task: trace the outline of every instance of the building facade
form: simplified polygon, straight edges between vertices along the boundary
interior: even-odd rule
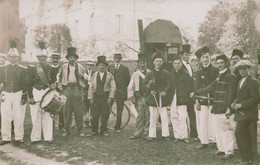
[[[144,28],[150,23],[155,20],[163,17],[162,10],[166,0],[54,0],[38,0],[38,10],[22,16],[25,22],[26,27],[25,44],[25,53],[22,57],[24,61],[36,61],[36,51],[37,49],[34,42],[35,29],[40,25],[66,24],[69,28],[72,39],[72,46],[78,47],[78,53],[81,60],[90,59],[95,60],[97,55],[105,55],[108,59],[112,59],[113,53],[118,52],[122,53],[126,59],[137,59],[137,53],[131,49],[139,51],[139,37],[137,20],[142,19]],[[66,48],[61,53],[64,57],[66,54]],[[50,54],[53,50],[49,50]]]

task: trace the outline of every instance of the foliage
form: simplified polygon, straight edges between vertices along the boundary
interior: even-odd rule
[[[71,41],[72,41],[69,28],[66,25],[62,24],[56,24],[49,26],[45,25],[41,25],[37,27],[34,31],[35,32],[34,39],[34,43],[36,47],[38,47],[38,43],[41,41],[45,42],[48,49],[60,53],[64,53],[69,46],[71,45]]]
[[[199,42],[201,45],[205,45],[209,46],[211,50],[215,53],[219,53],[223,52],[229,55],[234,48],[242,49],[245,53],[255,54],[254,49],[258,47],[259,34],[257,32],[254,25],[254,21],[256,16],[257,7],[255,1],[251,0],[246,1],[248,2],[233,2],[229,3],[225,1],[219,1],[218,4],[213,7],[207,14],[206,19],[200,26],[199,31],[200,33],[199,38]]]

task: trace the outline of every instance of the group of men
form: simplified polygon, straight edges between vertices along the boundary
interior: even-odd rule
[[[107,125],[112,104],[116,99],[117,115],[116,123],[114,128],[116,132],[120,132],[122,114],[124,102],[128,99],[133,103],[138,113],[135,130],[130,139],[136,139],[143,136],[149,141],[153,141],[156,137],[156,126],[159,115],[162,129],[162,137],[166,140],[170,140],[168,112],[169,109],[175,142],[189,143],[189,137],[199,138],[201,144],[195,148],[200,149],[207,148],[210,140],[217,143],[217,149],[216,155],[222,155],[221,159],[227,160],[233,157],[236,142],[241,158],[241,164],[250,164],[253,160],[256,142],[258,113],[259,93],[259,82],[250,75],[250,69],[253,65],[249,60],[243,60],[243,52],[236,49],[232,52],[231,60],[233,68],[230,69],[230,62],[227,56],[223,54],[216,57],[217,68],[213,66],[210,61],[211,57],[209,48],[205,46],[198,50],[195,54],[201,65],[200,69],[194,73],[190,64],[191,45],[183,45],[183,51],[178,55],[173,55],[170,72],[164,69],[163,55],[159,52],[154,52],[152,59],[153,67],[150,71],[147,67],[148,60],[147,55],[140,53],[138,57],[138,69],[130,76],[129,69],[122,62],[122,54],[114,54],[114,64],[107,65],[106,56],[98,56],[96,65],[97,70],[93,71],[94,62],[87,61],[85,68],[77,62],[78,57],[75,46],[68,48],[66,58],[69,63],[59,64],[60,54],[52,53],[52,61],[50,65],[46,61],[47,57],[43,49],[37,56],[38,60],[37,64],[26,68],[18,64],[19,55],[16,49],[11,48],[7,56],[0,54],[0,62],[2,66],[0,70],[1,98],[1,130],[2,138],[1,145],[11,142],[11,122],[14,122],[14,138],[17,143],[23,143],[25,110],[26,101],[30,104],[31,117],[33,126],[31,134],[31,140],[32,144],[40,142],[42,129],[45,142],[52,143],[53,139],[53,120],[50,113],[41,109],[40,102],[44,94],[51,89],[55,89],[63,93],[67,99],[59,120],[60,127],[64,129],[63,137],[70,135],[71,131],[72,114],[74,114],[79,136],[85,136],[82,125],[91,124],[91,133],[87,136],[94,136],[99,135],[108,136]],[[2,59],[8,59],[10,64],[4,64]],[[90,112],[91,120],[85,120]]]

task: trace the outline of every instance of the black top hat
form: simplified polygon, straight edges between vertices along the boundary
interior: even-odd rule
[[[97,60],[96,66],[101,63],[107,64],[105,65],[108,66],[108,64],[106,60],[106,56],[99,56],[98,55]]]
[[[220,59],[225,60],[223,61],[228,62],[228,58],[225,54],[221,54],[223,55],[220,55],[216,57],[216,61]]]
[[[157,52],[153,54],[153,59],[152,57],[153,62],[156,58],[160,58],[163,59],[163,55],[159,52]]]
[[[142,53],[139,53],[138,56],[138,61],[147,61],[146,55]]]
[[[182,53],[191,53],[191,45],[187,44],[185,45],[183,45],[183,49]]]
[[[232,54],[231,58],[236,55],[238,55],[241,59],[243,56],[243,52],[242,51],[238,49],[234,49],[232,52]]]
[[[76,53],[77,49],[74,47],[70,47],[67,49],[67,53],[66,58],[68,59],[69,56],[75,56],[78,60],[78,55]]]
[[[122,58],[122,54],[120,53],[115,53],[114,56],[121,56]]]

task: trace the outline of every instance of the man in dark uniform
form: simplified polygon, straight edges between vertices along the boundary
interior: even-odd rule
[[[197,123],[197,128],[199,135],[199,137],[201,144],[195,148],[200,149],[207,148],[209,141],[210,132],[209,131],[213,132],[213,129],[211,121],[210,122],[211,116],[211,112],[213,101],[206,100],[202,99],[197,99],[195,100],[196,112],[196,120],[200,120]],[[195,83],[195,92],[200,89],[206,87],[212,82],[215,80],[219,73],[218,68],[215,67],[211,65],[210,60],[210,51],[208,47],[204,46],[204,47],[200,49],[195,53],[197,57],[198,58],[199,58],[202,65],[201,69],[200,69],[196,72]],[[205,97],[209,97],[213,98],[213,92],[210,92],[203,95],[201,95]]]
[[[85,105],[83,121],[83,126],[85,127],[91,124],[90,121],[91,114],[90,113],[90,106],[91,106],[88,98],[88,94],[89,86],[91,82],[91,78],[95,72],[93,69],[94,63],[91,61],[87,61],[86,64],[86,71],[87,79],[90,80],[86,82],[86,87],[84,87],[83,91],[84,105]]]
[[[258,110],[258,105],[260,97],[259,94],[259,81],[254,78],[250,75],[250,67],[254,65],[248,60],[241,60],[235,65],[235,69],[237,69],[242,77],[238,84],[236,100],[232,103],[231,108],[235,110],[235,121],[237,121],[237,126],[235,132],[236,139],[241,160],[239,164],[247,165],[252,163],[254,157],[253,146],[254,143],[252,139],[258,138],[252,136],[257,136],[257,132]],[[254,127],[251,126],[254,125]]]
[[[191,99],[190,99],[187,106],[188,113],[189,125],[188,124],[189,129],[190,137],[194,138],[198,138],[198,136],[196,126],[196,117],[194,109],[194,101]],[[193,81],[193,71],[191,65],[189,64],[191,51],[191,45],[187,44],[188,45],[183,45],[182,60],[183,66],[182,64],[182,69],[186,70],[189,74]],[[194,89],[194,81],[192,84]]]
[[[52,143],[53,139],[53,120],[51,116],[50,117],[50,113],[45,111],[40,108],[40,102],[44,94],[49,90],[51,85],[55,83],[56,77],[56,76],[53,72],[52,67],[46,62],[47,56],[45,45],[42,41],[39,44],[40,49],[38,53],[37,54],[37,58],[39,62],[39,63],[34,66],[29,66],[28,69],[27,83],[28,87],[28,92],[30,108],[31,115],[32,121],[33,126],[31,134],[31,144],[35,144],[41,141],[41,133],[43,129],[43,133],[44,141],[45,141],[49,143]]]
[[[8,55],[8,59],[10,63],[2,68],[0,72],[0,82],[3,86],[2,91],[2,95],[4,95],[4,98],[2,98],[1,109],[1,118],[2,126],[1,124],[2,140],[0,144],[1,145],[11,142],[11,125],[12,119],[14,122],[14,130],[15,140],[18,144],[23,143],[24,131],[24,126],[25,110],[26,106],[25,106],[27,98],[26,89],[26,69],[22,66],[17,64],[19,57],[18,52],[16,48],[10,48]]]
[[[120,132],[121,123],[122,117],[122,113],[124,105],[124,101],[127,100],[127,88],[129,84],[130,80],[130,75],[128,67],[124,66],[126,65],[121,64],[122,60],[122,54],[117,53],[119,54],[114,54],[114,64],[109,65],[107,69],[114,77],[116,85],[116,92],[115,96],[117,108],[117,115],[116,124],[114,127],[114,128],[116,132]]]

